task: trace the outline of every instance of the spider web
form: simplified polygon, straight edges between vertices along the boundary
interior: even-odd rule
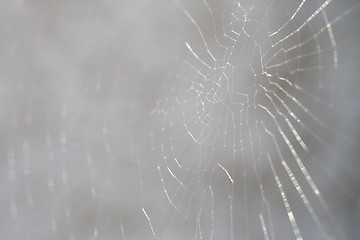
[[[358,226],[360,222],[358,189],[360,171],[358,145],[360,138],[358,127],[359,117],[359,32],[356,26],[360,4],[356,1],[263,0],[251,1],[179,0],[165,1],[154,7],[153,2],[123,3],[109,0],[100,2],[59,3],[45,11],[41,5],[19,2],[13,3],[3,15],[10,20],[16,34],[9,34],[9,26],[4,25],[4,42],[10,46],[10,50],[4,49],[1,88],[2,105],[1,122],[3,137],[0,146],[1,165],[0,184],[3,196],[1,200],[0,238],[9,239],[281,239],[356,239]],[[23,27],[30,23],[31,31]]]
[[[142,211],[148,223],[148,229],[155,238],[167,239],[175,235],[179,238],[204,239],[291,239],[334,239],[347,237],[316,183],[327,174],[318,172],[313,176],[311,169],[315,163],[322,169],[332,161],[322,156],[324,150],[333,158],[341,158],[331,148],[335,140],[352,144],[352,140],[335,129],[340,117],[333,104],[338,82],[330,76],[338,69],[338,45],[334,36],[333,25],[349,14],[351,9],[329,20],[326,10],[331,1],[306,1],[287,3],[281,1],[229,2],[220,7],[203,0],[203,7],[207,14],[207,21],[200,23],[182,3],[177,3],[195,30],[198,39],[184,42],[188,55],[184,59],[175,57],[175,63],[162,87],[162,93],[150,115],[154,116],[156,126],[150,134],[151,148],[163,156],[157,158],[156,166],[160,181],[161,193],[168,203],[160,205],[163,211],[144,205]],[[330,180],[322,187],[331,189],[337,180]],[[142,166],[147,159],[139,158],[139,169],[149,169]],[[224,8],[220,18],[212,9]],[[341,162],[338,167],[348,169],[347,162]],[[140,183],[142,190],[144,183],[142,177]],[[324,119],[325,115],[335,121]],[[284,13],[282,17],[277,16],[279,12]]]

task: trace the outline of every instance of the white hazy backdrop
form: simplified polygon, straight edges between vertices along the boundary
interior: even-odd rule
[[[360,7],[357,0],[309,1],[290,0],[253,1],[180,0],[176,1],[160,0],[47,1],[3,0],[0,6],[0,239],[229,239],[358,239],[360,222],[360,94]],[[295,51],[280,52],[294,46]],[[327,6],[316,12],[323,3]],[[268,55],[259,58],[270,48]],[[299,12],[290,19],[300,5]]]

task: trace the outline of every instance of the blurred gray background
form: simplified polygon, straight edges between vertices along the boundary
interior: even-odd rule
[[[196,121],[196,108],[205,95],[194,98],[190,83],[201,83],[198,71],[206,73],[213,84],[219,73],[208,71],[185,46],[187,41],[199,58],[211,62],[198,27],[212,52],[218,57],[232,58],[217,42],[216,36],[227,49],[233,44],[224,34],[233,29],[241,30],[245,12],[249,14],[246,27],[266,49],[299,27],[322,5],[322,1],[306,1],[296,17],[286,26],[281,34],[270,40],[269,35],[289,20],[302,1],[268,1],[214,1],[191,0],[168,1],[164,0],[44,1],[5,1],[0,2],[0,192],[0,239],[267,239],[296,239],[267,156],[271,158],[304,239],[357,239],[360,222],[359,184],[360,180],[359,126],[360,116],[360,67],[360,7],[357,0],[334,0],[325,8],[326,16],[320,11],[295,37],[279,45],[285,49],[302,43],[316,34],[318,47],[314,41],[288,54],[280,54],[271,65],[299,58],[295,67],[289,62],[287,68],[269,69],[269,73],[288,77],[289,81],[305,90],[295,90],[287,85],[284,90],[290,93],[321,121],[321,125],[289,98],[286,103],[302,122],[292,122],[310,151],[303,151],[280,115],[276,116],[322,195],[316,195],[271,118],[263,111],[254,110],[254,119],[248,123],[251,134],[259,127],[261,140],[251,140],[249,135],[237,136],[234,130],[242,129],[239,105],[229,106],[236,119],[233,123],[230,115],[226,115],[214,126],[219,136],[206,135],[200,145],[192,140],[203,138],[204,125]],[[264,78],[233,74],[233,80],[241,81],[238,86],[262,105],[277,113],[260,87],[255,98],[251,80],[263,85]],[[308,206],[281,163],[281,158],[272,139],[261,126],[260,121],[274,134],[283,157],[290,167],[316,214],[312,215]],[[247,56],[240,39],[233,53],[236,62],[250,65],[255,68],[257,56]],[[334,49],[326,27],[326,18],[331,23],[336,42],[338,67],[334,68]],[[240,150],[240,142],[244,144],[245,163],[233,156],[234,149]],[[313,66],[322,68],[295,73],[290,70]],[[217,163],[224,167],[235,181],[233,185],[226,173]],[[266,205],[260,194],[261,187],[266,192]],[[251,156],[250,145],[254,145],[255,157]],[[241,126],[233,130],[226,130],[226,126]],[[282,98],[286,98],[283,92],[274,90]],[[216,108],[215,102],[209,101],[210,107]],[[213,89],[205,86],[204,93]],[[262,216],[267,230],[261,225]],[[175,158],[181,162],[178,167]]]

